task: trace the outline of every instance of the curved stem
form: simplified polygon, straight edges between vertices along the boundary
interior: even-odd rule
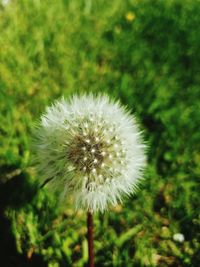
[[[92,212],[88,211],[87,218],[87,224],[88,230],[87,234],[88,242],[88,248],[89,256],[88,263],[88,267],[94,267],[94,254],[93,237],[93,217]]]

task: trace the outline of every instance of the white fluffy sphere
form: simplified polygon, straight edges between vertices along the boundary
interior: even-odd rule
[[[46,184],[53,190],[57,192],[62,199],[66,197],[70,194],[74,197],[76,206],[92,211],[103,211],[109,204],[115,205],[122,200],[123,196],[132,193],[136,188],[141,177],[142,171],[145,165],[145,147],[142,142],[140,133],[134,117],[123,107],[119,103],[115,103],[106,96],[95,96],[91,95],[75,96],[68,100],[63,99],[54,103],[52,106],[47,108],[46,113],[42,115],[40,123],[36,130],[36,143],[35,141],[37,168],[40,174],[42,184]]]

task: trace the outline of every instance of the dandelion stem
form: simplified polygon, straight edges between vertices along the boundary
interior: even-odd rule
[[[88,211],[87,218],[87,223],[88,231],[87,235],[88,241],[88,248],[89,256],[88,263],[88,267],[94,267],[94,254],[93,237],[93,216],[91,211]]]

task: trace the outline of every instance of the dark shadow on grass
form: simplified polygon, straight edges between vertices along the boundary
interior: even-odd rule
[[[11,223],[5,215],[5,211],[8,207],[14,210],[17,210],[22,207],[26,204],[32,201],[33,197],[37,194],[37,187],[32,185],[29,181],[27,176],[21,172],[19,175],[16,175],[9,179],[1,179],[0,184],[0,266],[5,267],[31,267],[35,266],[40,267],[44,267],[48,265],[43,261],[41,256],[34,254],[32,256],[29,260],[26,254],[19,254],[16,247],[16,243],[15,238],[11,230]],[[5,169],[1,171],[1,178],[3,173],[5,173]]]

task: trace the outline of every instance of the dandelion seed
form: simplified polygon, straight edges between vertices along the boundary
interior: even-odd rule
[[[88,128],[88,124],[87,123],[83,125],[85,126],[83,127]]]
[[[96,169],[94,167],[92,170],[93,173],[96,173]]]
[[[95,149],[93,147],[91,150],[91,153],[95,153]]]
[[[94,159],[93,163],[94,162],[95,165],[98,161],[97,159]]]
[[[103,178],[103,175],[101,173],[98,177],[101,182]]]
[[[105,163],[102,163],[101,166],[102,168],[105,167]]]

